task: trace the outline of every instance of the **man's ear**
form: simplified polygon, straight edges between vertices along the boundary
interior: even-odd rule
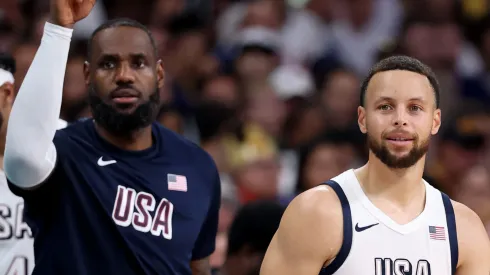
[[[156,66],[157,82],[158,88],[162,88],[164,85],[165,77],[165,73],[163,65],[163,62],[160,58],[157,62]]]
[[[360,106],[358,108],[358,125],[360,129],[361,132],[365,134],[367,133],[366,120],[366,111],[364,107]]]
[[[7,82],[0,86],[0,101],[3,107],[4,106],[12,106],[13,103],[15,98],[15,88],[14,84],[10,82]]]

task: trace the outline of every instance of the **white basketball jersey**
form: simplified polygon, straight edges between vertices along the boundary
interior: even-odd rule
[[[8,186],[4,172],[0,170],[0,275],[26,275],[31,274],[34,266],[33,240],[31,231],[27,224],[23,221],[23,212],[24,204],[23,199],[12,194]]]
[[[426,204],[422,213],[409,223],[402,225],[398,224],[376,207],[365,195],[355,175],[353,170],[348,170],[327,183],[337,194],[342,205],[344,230],[343,243],[339,253],[329,266],[323,269],[320,274],[351,275],[357,274],[370,275],[450,275],[455,274],[458,252],[454,213],[450,199],[445,195],[424,181],[426,188]]]

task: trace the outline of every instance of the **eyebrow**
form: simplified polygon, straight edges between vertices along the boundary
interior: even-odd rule
[[[375,101],[375,103],[384,102],[382,101],[387,101],[391,102],[395,101],[395,99],[390,97],[382,96],[384,97],[381,97]],[[411,98],[407,101],[412,101],[425,102],[426,100],[421,97],[414,97],[412,98]]]
[[[121,58],[121,55],[117,54],[109,53],[102,53],[99,59],[113,59],[117,60]],[[128,55],[132,58],[136,58],[137,59],[142,58],[146,58],[147,56],[146,54],[142,53],[131,53]]]

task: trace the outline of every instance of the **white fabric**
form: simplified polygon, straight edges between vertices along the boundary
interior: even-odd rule
[[[352,220],[352,246],[345,262],[333,275],[372,274],[421,274],[444,275],[451,274],[451,261],[448,226],[446,220],[446,213],[442,198],[441,193],[424,181],[426,188],[426,203],[423,212],[413,220],[403,225],[398,224],[373,204],[364,193],[352,169],[334,178],[341,187],[349,203]],[[445,240],[435,240],[430,238],[429,226],[442,227],[445,236]],[[390,265],[391,271],[382,272],[382,266],[387,260]],[[360,228],[368,227],[368,229],[356,232],[356,225]],[[375,264],[376,260],[381,262]]]
[[[34,254],[33,247],[34,243],[31,230],[23,220],[23,214],[24,202],[22,198],[14,195],[8,187],[4,172],[0,169],[0,213],[9,214],[11,216],[4,217],[0,214],[0,228],[4,228],[7,230],[0,230],[0,274],[19,274],[17,275],[31,274],[34,266]],[[58,121],[58,129],[66,127],[67,122],[60,119]],[[25,229],[25,233],[21,232]]]
[[[0,68],[0,86],[8,82],[9,83],[14,84],[14,78],[11,72],[8,71]]]
[[[16,274],[20,275],[31,274],[34,266],[33,238],[31,230],[26,223],[22,221],[24,203],[23,199],[12,194],[8,187],[4,173],[0,169],[0,215],[0,228],[4,228],[0,232],[0,274]]]
[[[50,174],[54,168],[56,161],[56,148],[52,142],[57,128],[61,105],[63,84],[71,38],[74,30],[46,23],[41,43],[37,53],[27,73],[14,103],[9,120],[9,125],[7,133],[4,160],[4,167],[6,175],[11,182],[22,188],[27,188],[35,186],[43,182]]]

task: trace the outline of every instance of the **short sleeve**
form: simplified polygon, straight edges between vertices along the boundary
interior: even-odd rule
[[[202,227],[193,249],[192,256],[192,260],[198,260],[207,257],[213,253],[215,249],[215,245],[218,226],[220,203],[221,205],[221,190],[219,174],[215,168],[214,176],[212,180],[212,191],[211,202],[206,219]]]

